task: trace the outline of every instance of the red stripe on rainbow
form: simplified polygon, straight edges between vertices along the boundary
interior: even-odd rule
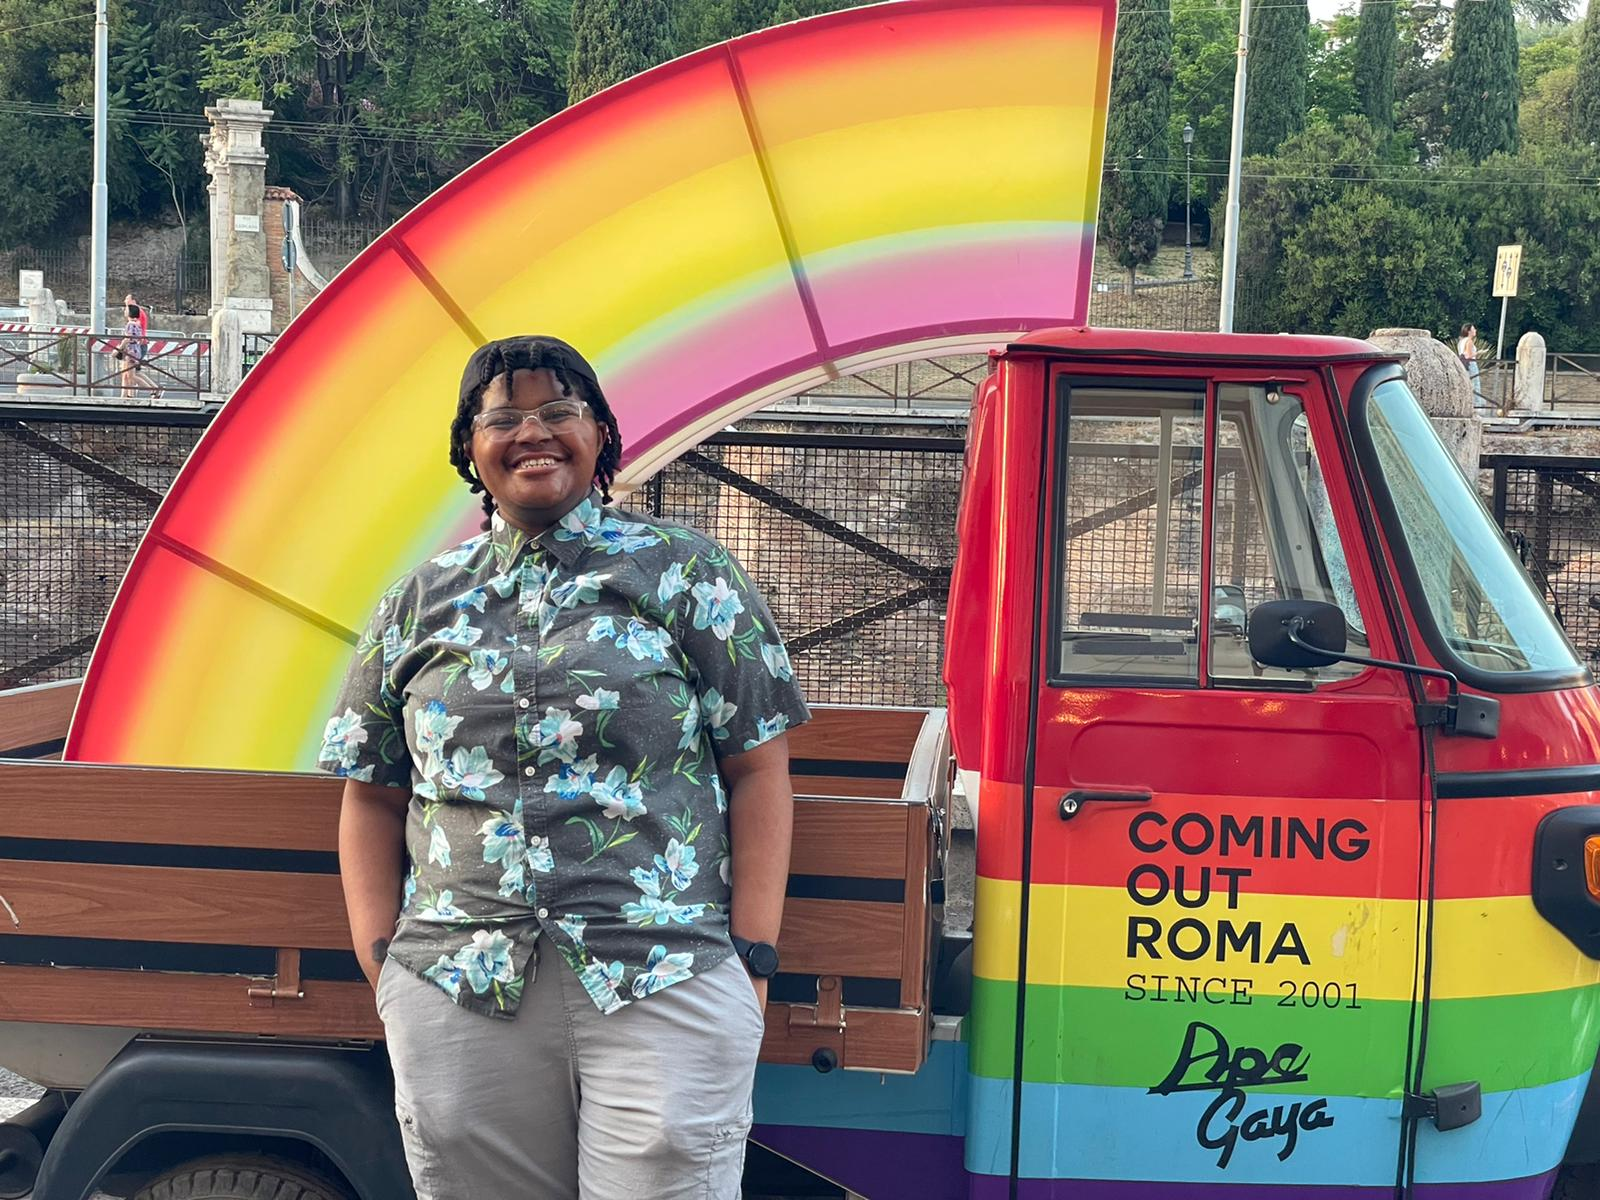
[[[327,627],[359,628],[381,588],[469,522],[475,505],[445,459],[459,369],[477,338],[541,330],[570,339],[596,362],[634,457],[666,454],[687,433],[733,417],[752,394],[785,387],[850,355],[915,356],[912,344],[952,336],[977,346],[1024,329],[1084,320],[1109,71],[1113,4],[907,0],[776,29],[669,64],[565,112],[490,156],[419,206],[318,296],[234,395],[179,477],[131,568],[92,664],[66,751],[70,758],[186,765],[308,768],[339,667]],[[252,680],[234,662],[266,640],[282,649]],[[828,345],[817,346],[796,283],[808,281]],[[163,540],[215,569],[164,561]],[[448,301],[443,304],[400,255],[401,247]],[[731,78],[736,58],[750,108],[743,109]]]

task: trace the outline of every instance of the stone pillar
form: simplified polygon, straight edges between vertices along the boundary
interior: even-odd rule
[[[1457,461],[1468,481],[1475,485],[1482,442],[1482,423],[1474,411],[1472,385],[1466,369],[1451,347],[1437,340],[1427,330],[1390,328],[1372,331],[1367,340],[1384,350],[1403,352],[1409,356],[1405,368],[1409,385],[1447,448]]]
[[[242,381],[243,367],[243,330],[241,313],[231,306],[225,305],[213,315],[211,331],[211,391],[216,395],[224,398],[232,395]]]
[[[206,143],[206,165],[213,177],[212,266],[214,310],[226,307],[237,311],[243,332],[269,332],[273,326],[267,239],[263,217],[267,155],[263,142],[264,131],[273,114],[257,101],[226,99],[204,110],[212,128]]]
[[[47,286],[42,288],[28,300],[28,320],[31,325],[48,329],[58,323],[56,303],[52,290]]]
[[[1512,408],[1517,411],[1540,412],[1545,410],[1544,392],[1546,380],[1547,353],[1545,341],[1540,333],[1530,331],[1522,336],[1517,343]]]
[[[200,138],[204,148],[204,164],[210,178],[207,186],[209,206],[209,247],[211,300],[208,314],[213,316],[221,308],[226,295],[227,227],[231,222],[231,208],[229,190],[229,175],[224,158],[218,156],[226,141],[217,138],[215,129]]]

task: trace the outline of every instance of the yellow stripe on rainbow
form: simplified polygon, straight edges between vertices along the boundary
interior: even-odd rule
[[[1114,17],[1111,0],[906,0],[785,26],[668,64],[557,116],[476,165],[406,217],[313,301],[231,399],[179,477],[134,562],[92,661],[66,751],[69,759],[173,765],[307,770],[353,634],[386,584],[473,523],[476,505],[445,459],[460,366],[480,340],[516,333],[551,333],[577,344],[598,367],[637,472],[680,453],[687,438],[852,361],[912,358],[930,346],[977,349],[1029,328],[1083,321],[1086,311]]]
[[[1135,904],[1122,888],[1045,884],[1030,887],[1028,930],[1028,983],[1041,985],[1122,989],[1131,971],[1219,975],[1251,980],[1258,995],[1269,996],[1279,981],[1334,980],[1357,985],[1360,995],[1375,1000],[1411,1000],[1416,966],[1417,903],[1410,900],[1244,893],[1229,911],[1186,909],[1170,899],[1149,907]],[[1528,896],[1436,900],[1432,996],[1438,1000],[1544,992],[1600,984],[1600,963],[1574,954],[1562,934],[1537,914]],[[980,929],[974,943],[974,973],[982,978],[1006,982],[1018,979],[1018,944],[1014,931],[1020,927],[1021,884],[979,876],[974,901]],[[1160,924],[1160,937],[1129,949],[1130,917]],[[1286,949],[1273,958],[1271,952],[1285,925],[1291,925],[1310,965]],[[1219,956],[1222,920],[1229,921],[1234,939]],[[1195,923],[1173,935],[1173,925],[1186,919]],[[1173,953],[1193,954],[1204,944],[1209,949],[1191,959]]]

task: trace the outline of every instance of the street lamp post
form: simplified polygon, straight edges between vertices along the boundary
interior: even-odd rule
[[[91,248],[89,314],[89,326],[93,333],[106,333],[106,279],[108,188],[107,179],[108,107],[107,80],[108,42],[108,6],[106,0],[97,0],[95,17],[93,73],[94,108],[91,207]]]
[[[1186,121],[1181,134],[1185,149],[1185,252],[1183,274],[1186,279],[1194,278],[1192,247],[1191,212],[1191,177],[1192,147],[1194,132],[1192,125]]]

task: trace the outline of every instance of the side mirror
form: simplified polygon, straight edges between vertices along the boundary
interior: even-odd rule
[[[1338,605],[1308,600],[1281,600],[1263,603],[1251,611],[1248,624],[1248,641],[1253,659],[1266,666],[1289,669],[1322,667],[1340,661],[1346,653],[1348,629],[1344,615]]]

